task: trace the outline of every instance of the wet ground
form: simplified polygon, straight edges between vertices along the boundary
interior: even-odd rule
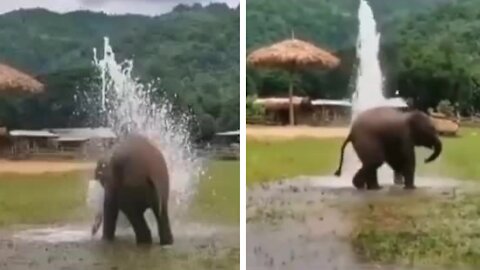
[[[87,202],[92,211],[92,219],[77,223],[70,223],[51,225],[28,226],[16,225],[8,229],[0,229],[0,270],[7,269],[12,270],[37,269],[41,270],[62,269],[110,269],[173,269],[239,269],[239,228],[236,224],[230,225],[215,223],[208,223],[188,216],[189,211],[172,203],[170,209],[173,214],[170,216],[174,239],[174,245],[162,248],[159,244],[156,221],[151,210],[145,213],[153,238],[154,244],[150,247],[136,247],[134,233],[125,217],[121,212],[117,224],[116,238],[114,243],[106,243],[101,240],[101,227],[96,236],[91,236],[91,226],[93,222],[93,214],[100,209],[103,193],[94,183],[90,181]]]
[[[88,224],[68,225],[53,227],[19,228],[12,230],[0,232],[0,269],[158,269],[213,269],[217,268],[228,269],[238,269],[239,235],[238,228],[211,224],[204,224],[192,222],[174,224],[175,245],[167,247],[160,247],[157,243],[150,247],[136,247],[134,236],[130,229],[126,227],[120,229],[114,244],[107,244],[100,240],[100,236],[91,237]],[[158,243],[157,235],[152,228],[153,239]]]
[[[405,201],[412,196],[424,195],[435,196],[456,196],[457,192],[467,187],[465,183],[450,179],[428,178],[416,177],[417,190],[404,190],[402,186],[393,185],[393,172],[387,168],[382,168],[379,173],[379,181],[383,188],[377,191],[358,191],[353,188],[351,182],[351,176],[358,164],[346,156],[345,173],[341,178],[331,177],[304,177],[254,186],[247,191],[247,269],[255,270],[266,269],[289,269],[356,270],[371,269],[408,270],[415,269],[422,270],[427,269],[408,266],[378,265],[364,261],[353,251],[349,237],[353,226],[352,222],[353,212],[359,204],[367,203],[371,198],[405,197]],[[438,269],[436,266],[429,269]]]

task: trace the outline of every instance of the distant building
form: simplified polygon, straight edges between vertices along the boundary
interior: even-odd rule
[[[76,152],[85,157],[97,157],[103,153],[105,149],[109,149],[115,142],[118,136],[109,128],[102,127],[98,128],[65,128],[49,129],[49,131],[59,136],[55,140],[57,147],[60,151],[70,152]]]
[[[346,124],[350,120],[351,108],[351,102],[346,100],[339,100],[319,99],[311,100],[306,97],[293,97],[294,115],[294,121],[296,125],[309,125],[313,126],[336,125],[341,125]],[[259,98],[253,103],[262,105],[265,109],[267,121],[270,121],[276,124],[285,125],[289,124],[289,98],[271,97],[273,98]]]
[[[10,149],[10,156],[14,158],[25,158],[33,154],[38,153],[42,151],[42,149],[52,149],[54,144],[53,140],[59,136],[57,135],[45,130],[10,130],[8,134]]]
[[[254,104],[258,104],[263,106],[265,110],[266,116],[266,120],[275,124],[285,125],[289,125],[289,107],[290,105],[288,97],[270,97],[268,98],[259,98],[254,101]],[[304,124],[304,119],[309,117],[310,112],[310,100],[306,97],[301,97],[295,96],[292,98],[292,102],[294,109],[294,120],[295,124]]]
[[[312,117],[311,121],[312,125],[319,125],[323,126],[334,125],[344,125],[348,124],[351,118],[351,109],[352,105],[350,101],[346,100],[315,99],[311,101],[312,111]]]

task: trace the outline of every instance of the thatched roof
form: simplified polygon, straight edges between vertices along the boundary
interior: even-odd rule
[[[23,91],[32,93],[36,93],[43,92],[44,88],[43,84],[42,84],[32,77],[20,71],[6,65],[0,63],[0,92],[6,90],[19,91]]]
[[[289,98],[287,97],[272,97],[268,98],[259,98],[254,101],[254,104],[259,104],[263,106],[267,109],[273,110],[288,109],[289,109]],[[296,96],[292,97],[292,102],[294,107],[298,107],[302,105],[309,104],[309,99],[305,97],[301,97]]]
[[[336,56],[307,42],[296,39],[289,39],[270,46],[258,49],[250,54],[247,60],[249,64],[257,67],[282,68],[287,69],[310,68],[333,68],[339,65],[340,61]]]

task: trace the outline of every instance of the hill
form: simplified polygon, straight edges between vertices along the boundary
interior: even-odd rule
[[[237,129],[239,125],[238,105],[239,101],[239,10],[230,8],[224,4],[211,4],[205,7],[197,4],[190,7],[181,5],[176,7],[172,12],[155,17],[133,15],[111,16],[101,13],[83,11],[60,14],[41,9],[22,10],[0,15],[0,61],[37,75],[47,86],[46,96],[15,100],[10,99],[1,101],[5,105],[0,115],[7,124],[14,127],[65,126],[76,126],[84,124],[84,115],[76,113],[74,96],[80,91],[88,90],[93,75],[92,59],[94,47],[102,51],[104,36],[108,36],[118,59],[134,58],[134,73],[143,80],[148,81],[155,78],[161,78],[160,88],[168,94],[177,96],[176,102],[185,108],[192,109],[200,119],[214,119],[219,129]],[[15,102],[26,102],[21,111]]]
[[[436,106],[440,100],[446,99],[459,104],[459,109],[465,113],[480,109],[480,103],[471,101],[477,99],[477,72],[478,46],[474,38],[480,22],[480,2],[472,0],[460,1],[451,0],[397,1],[370,0],[381,36],[381,64],[386,77],[386,94],[390,95],[398,89],[403,97],[414,99],[417,107],[425,109]],[[358,0],[304,0],[301,4],[292,0],[279,0],[274,2],[266,0],[249,0],[247,12],[247,51],[290,37],[293,30],[296,37],[312,42],[333,52],[343,60],[341,66],[333,71],[303,71],[297,81],[297,94],[320,98],[345,98],[351,95],[355,81],[355,67],[356,61],[355,48],[358,31]],[[278,95],[285,94],[288,86],[285,74],[277,71],[260,71],[249,68],[247,74],[247,94]]]

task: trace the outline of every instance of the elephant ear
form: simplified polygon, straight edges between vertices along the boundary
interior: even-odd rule
[[[97,180],[103,185],[104,180],[107,175],[108,171],[108,164],[109,162],[107,158],[100,158],[97,162],[96,167],[94,173],[94,178]]]

